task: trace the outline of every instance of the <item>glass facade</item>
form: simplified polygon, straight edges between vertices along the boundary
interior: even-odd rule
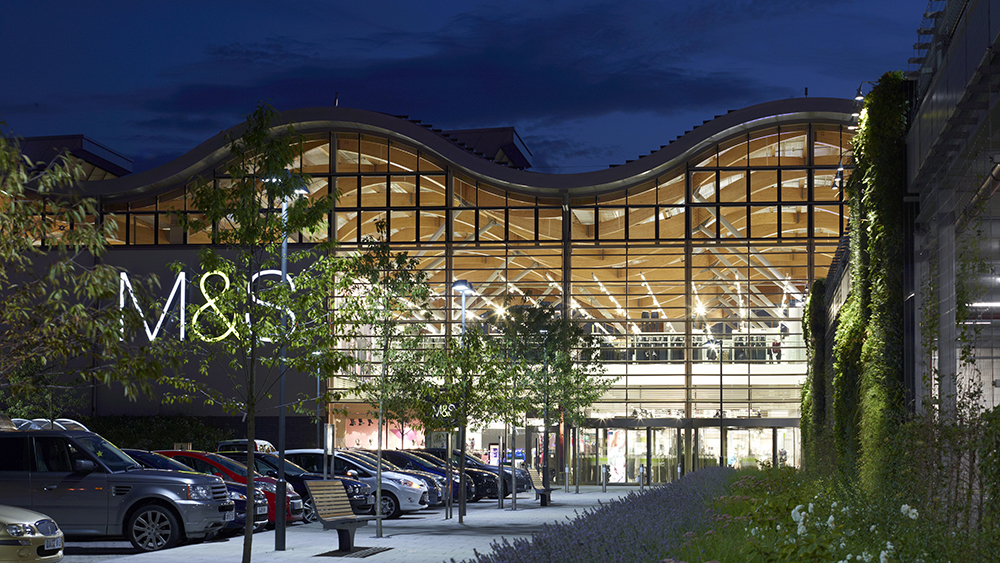
[[[671,158],[618,174],[611,189],[607,182],[588,184],[588,173],[566,180],[507,168],[481,158],[475,167],[453,162],[445,152],[390,130],[375,134],[362,127],[304,133],[294,171],[310,174],[310,198],[334,190],[339,196],[337,209],[319,229],[295,234],[290,242],[305,244],[334,238],[348,252],[385,219],[392,245],[417,257],[431,284],[433,317],[425,329],[429,338],[460,330],[461,298],[449,289],[454,280],[470,280],[477,293],[466,301],[469,322],[503,314],[504,307],[543,302],[557,306],[601,339],[606,373],[619,378],[612,389],[590,409],[590,428],[581,429],[581,461],[598,465],[608,462],[607,429],[628,428],[626,458],[660,459],[648,475],[669,479],[681,464],[690,469],[726,450],[731,458],[773,458],[779,430],[790,463],[794,463],[793,440],[807,361],[801,321],[805,295],[814,279],[824,278],[849,221],[841,188],[852,146],[846,114],[787,116],[729,127]],[[107,202],[104,209],[120,227],[116,245],[199,245],[213,242],[214,232],[183,232],[173,213],[194,213],[182,184],[152,195]],[[198,181],[228,182],[221,162]],[[625,468],[625,480],[635,480],[635,470]]]

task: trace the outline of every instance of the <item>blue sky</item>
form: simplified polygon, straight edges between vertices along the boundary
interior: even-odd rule
[[[84,3],[53,0],[6,5],[0,23],[0,77],[0,117],[17,136],[84,134],[136,161],[136,171],[159,165],[190,150],[209,137],[236,124],[263,99],[281,109],[333,105],[336,95],[341,105],[409,116],[443,129],[514,125],[532,152],[539,172],[570,173],[598,169],[646,154],[714,116],[759,102],[803,96],[851,97],[862,81],[873,81],[886,71],[906,69],[927,0],[713,0],[640,2],[568,0],[428,2],[373,0],[363,2],[145,1]]]

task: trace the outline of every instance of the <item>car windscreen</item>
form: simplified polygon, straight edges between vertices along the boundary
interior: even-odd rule
[[[377,454],[366,451],[360,451],[346,450],[343,454],[348,457],[361,461],[374,470],[377,458]],[[382,458],[382,471],[402,471],[399,467],[386,460],[388,459]]]
[[[419,459],[434,466],[441,467],[445,467],[445,462],[439,458],[430,454],[423,452],[408,452],[409,454],[414,456]]]
[[[136,461],[109,442],[96,434],[90,434],[88,435],[80,435],[74,437],[74,442],[102,462],[113,472],[124,471],[137,465]]]
[[[246,478],[248,474],[247,468],[245,465],[220,455],[216,454],[206,453],[204,455],[213,461],[241,477]]]
[[[187,465],[169,457],[154,452],[126,451],[126,453],[140,462],[155,469],[160,469],[176,471],[180,471],[195,472],[195,470]]]
[[[285,474],[297,477],[310,472],[285,458],[284,465]],[[280,459],[279,455],[271,454],[262,454],[258,452],[255,456],[255,459],[260,459],[276,470],[279,464]]]

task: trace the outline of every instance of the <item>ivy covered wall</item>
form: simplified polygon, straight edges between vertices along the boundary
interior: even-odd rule
[[[803,393],[803,412],[809,411],[809,421],[803,420],[803,436],[806,461],[815,465],[834,464],[845,475],[860,477],[865,487],[873,489],[890,482],[895,461],[889,446],[906,413],[903,389],[903,273],[904,269],[906,168],[905,137],[907,128],[908,86],[900,71],[884,74],[866,97],[854,143],[854,172],[845,186],[845,200],[849,202],[851,228],[850,255],[851,292],[840,310],[831,358],[825,358],[826,318],[821,319],[812,300],[807,315],[810,355],[810,378]],[[813,288],[811,299],[822,300],[824,292]]]

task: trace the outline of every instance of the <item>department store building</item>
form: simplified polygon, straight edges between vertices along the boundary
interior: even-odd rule
[[[338,207],[321,229],[295,235],[292,243],[304,245],[335,238],[348,253],[384,219],[394,250],[409,252],[429,276],[432,318],[423,331],[429,339],[460,331],[462,299],[451,287],[456,280],[468,280],[476,291],[465,303],[469,322],[502,313],[504,306],[547,302],[600,338],[606,375],[619,378],[609,392],[589,409],[586,425],[560,434],[580,438],[569,442],[570,459],[560,461],[576,470],[578,454],[582,483],[596,479],[598,465],[612,464],[612,482],[636,482],[641,464],[652,482],[662,482],[704,465],[767,459],[797,464],[800,391],[807,369],[802,327],[803,303],[813,281],[827,276],[847,232],[848,217],[841,186],[850,169],[854,99],[797,98],[765,103],[731,112],[706,122],[645,157],[597,171],[573,174],[544,174],[530,171],[531,155],[512,128],[441,131],[407,118],[341,107],[288,111],[279,115],[303,137],[295,171],[310,175],[310,198],[338,190]],[[105,261],[125,267],[135,276],[150,271],[170,278],[166,264],[179,260],[196,265],[198,248],[213,241],[213,232],[184,232],[174,214],[198,214],[187,202],[187,187],[200,180],[225,184],[226,136],[224,131],[171,163],[140,173],[128,174],[128,161],[85,138],[72,138],[72,150],[87,166],[86,192],[101,199],[102,212],[119,224],[119,237]],[[122,402],[116,391],[94,389],[93,414],[166,413],[189,408],[189,414],[218,415],[204,407]],[[338,445],[362,445],[369,406],[348,404],[348,416],[328,418],[337,425]],[[534,453],[540,448],[538,421],[529,420],[514,445]],[[390,436],[385,447],[410,447],[425,438],[405,429]],[[25,148],[41,155],[69,138],[29,138]],[[501,430],[486,428],[475,435],[480,449],[495,441]],[[288,438],[289,447],[315,445],[315,434]],[[330,375],[325,385],[344,389],[347,380]]]

